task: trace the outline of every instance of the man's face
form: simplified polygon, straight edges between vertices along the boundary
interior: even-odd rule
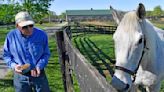
[[[17,27],[21,32],[23,35],[28,36],[32,35],[33,31],[33,26],[35,25],[29,25],[21,27],[18,25],[17,26]]]

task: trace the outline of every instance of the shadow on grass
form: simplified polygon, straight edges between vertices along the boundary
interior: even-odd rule
[[[106,59],[109,59],[111,62],[112,59],[103,52],[90,40],[87,39],[89,38],[84,38],[84,41],[92,51],[96,56],[99,60],[100,61],[102,61],[102,63],[105,67],[105,69],[109,71],[110,75],[113,75],[114,72],[112,68],[109,64],[109,63],[106,62]],[[94,48],[96,49],[93,49]]]
[[[84,55],[85,52],[81,50],[79,45],[81,44],[78,44],[78,43],[77,39],[78,41],[77,37],[74,37],[74,40],[73,40],[75,44],[75,46],[81,53],[82,54]]]
[[[96,55],[95,56],[95,52],[94,54],[92,50],[94,49],[90,48],[87,48],[89,47],[83,44],[85,44],[84,40],[83,42],[81,37],[80,39],[80,43],[82,47],[82,48],[85,52],[85,53],[89,58],[91,62],[91,64],[95,66],[98,70],[102,76],[106,77],[106,76],[103,71],[103,70],[100,65],[96,62],[94,61],[98,61],[98,59]]]
[[[98,50],[98,52],[104,56],[104,59],[108,59],[112,64],[115,64],[115,61],[111,59],[113,58],[111,58],[107,55],[100,49],[98,48],[94,42],[87,38],[88,42],[89,43]],[[111,46],[110,48],[111,49],[115,49]],[[110,45],[112,45],[113,44],[108,44]]]
[[[112,59],[100,49],[96,45],[94,42],[87,38],[83,36],[81,38],[81,36],[79,37],[74,37],[73,42],[74,40],[75,46],[84,56],[88,56],[85,58],[89,59],[89,60],[93,66],[95,66],[98,70],[102,76],[106,77],[106,74],[102,71],[107,70],[110,74],[112,76],[114,72],[113,70],[113,66],[109,66],[111,65],[109,64],[111,63],[111,64],[112,65],[116,62]],[[110,47],[113,48],[113,46]],[[109,63],[109,60],[111,62]],[[106,67],[101,67],[104,66]]]

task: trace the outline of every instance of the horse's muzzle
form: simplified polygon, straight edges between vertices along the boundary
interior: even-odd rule
[[[111,84],[114,88],[120,92],[124,92],[128,91],[129,87],[130,87],[129,84],[127,84],[125,83],[115,76],[113,76],[111,83]]]

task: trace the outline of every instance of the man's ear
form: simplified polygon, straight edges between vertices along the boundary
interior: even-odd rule
[[[139,3],[139,5],[136,11],[137,15],[140,19],[144,19],[146,14],[145,8],[143,4],[141,3]]]
[[[118,11],[112,8],[112,6],[110,6],[110,10],[111,10],[114,21],[118,24],[120,23],[124,15],[124,13],[120,11]]]
[[[17,24],[15,25],[17,29],[18,28],[20,30],[23,28],[21,27]]]
[[[17,24],[15,24],[16,28],[20,28],[21,27]]]

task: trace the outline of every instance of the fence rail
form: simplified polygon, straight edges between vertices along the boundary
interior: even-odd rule
[[[58,50],[59,56],[59,61],[61,65],[61,69],[63,76],[63,80],[65,91],[66,92],[74,92],[73,86],[72,75],[72,71],[74,71],[80,87],[81,92],[117,92],[95,68],[89,63],[86,62],[88,62],[86,58],[77,50],[79,49],[74,48],[71,42],[69,37],[71,37],[70,34],[68,36],[66,32],[70,33],[70,27],[66,27],[65,29],[56,32],[56,38]]]
[[[75,25],[71,25],[70,27],[72,31],[72,33],[79,33],[83,32],[88,33],[93,33],[106,34],[113,34],[115,31],[117,27],[118,26],[109,26],[95,25],[87,25],[77,24]]]

